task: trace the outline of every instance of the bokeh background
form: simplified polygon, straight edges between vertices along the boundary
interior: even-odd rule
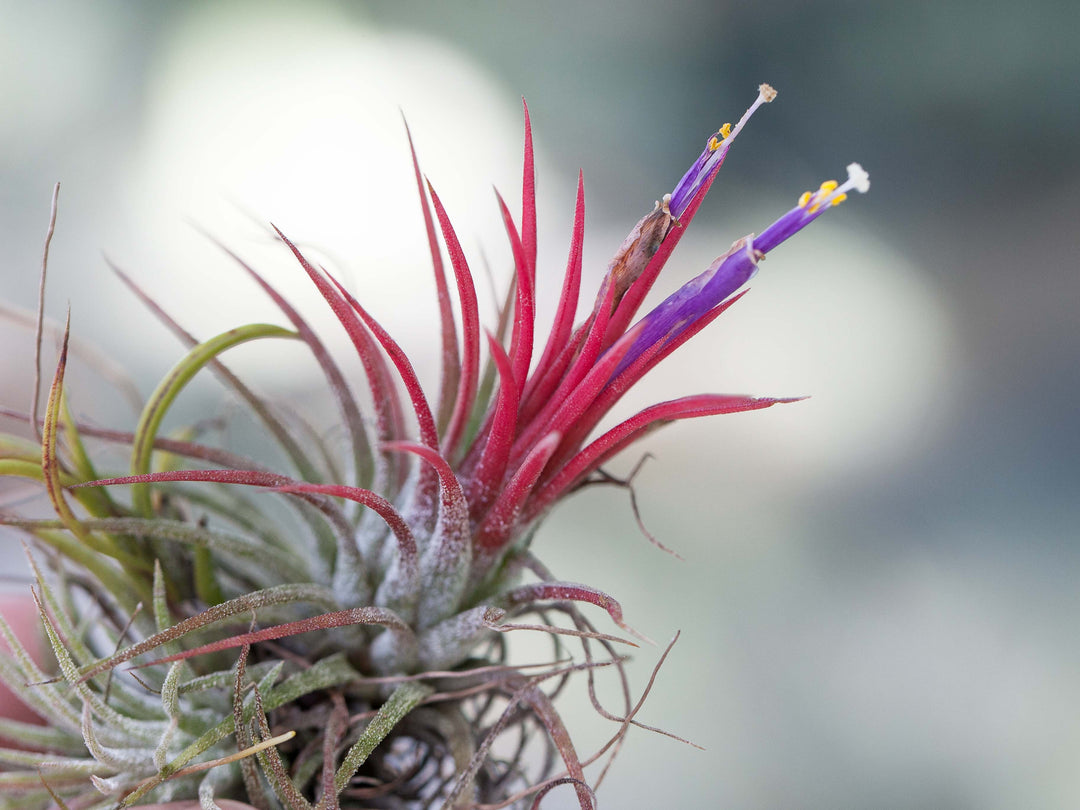
[[[656,289],[662,295],[697,273],[739,236],[761,229],[805,190],[858,159],[872,174],[872,193],[850,201],[770,256],[746,298],[655,376],[625,407],[702,390],[813,396],[798,405],[671,426],[641,447],[655,455],[636,479],[643,520],[685,563],[655,550],[638,533],[624,490],[591,490],[568,503],[542,528],[536,547],[559,575],[600,586],[620,599],[632,624],[661,641],[683,631],[641,717],[704,746],[703,752],[646,732],[634,733],[600,793],[602,807],[847,808],[1074,808],[1080,805],[1080,461],[1078,335],[1080,219],[1080,4],[1063,2],[784,0],[777,2],[250,2],[146,3],[0,0],[0,302],[32,310],[52,183],[63,183],[46,310],[61,321],[69,304],[82,359],[72,371],[78,413],[107,425],[131,425],[132,412],[89,361],[91,344],[130,372],[145,395],[180,351],[110,273],[103,251],[201,336],[274,313],[190,224],[209,229],[319,308],[264,231],[269,219],[335,266],[409,348],[434,386],[434,305],[399,113],[408,116],[424,167],[444,198],[472,257],[503,282],[509,265],[490,184],[512,197],[520,192],[520,96],[528,98],[536,132],[541,204],[541,291],[548,314],[565,258],[577,168],[584,169],[587,193],[586,261],[593,284],[626,231],[679,177],[711,131],[739,115],[764,80],[780,91],[740,137],[711,196]],[[314,371],[297,356],[239,350],[233,361],[275,394],[320,408]],[[25,407],[32,378],[32,340],[10,313],[0,320],[0,405]],[[584,752],[612,732],[575,693],[563,705]],[[178,421],[229,408],[220,389],[207,382],[177,404]],[[632,674],[641,689],[660,651],[639,651]],[[18,572],[18,542],[4,535],[5,570]],[[5,503],[29,502],[30,490],[4,493]],[[552,794],[545,807],[568,807],[570,797]],[[625,474],[641,452],[612,465]]]

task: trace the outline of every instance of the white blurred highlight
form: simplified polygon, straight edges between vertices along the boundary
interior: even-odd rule
[[[147,252],[122,262],[153,295],[202,336],[247,321],[280,318],[244,274],[235,271],[182,223],[187,217],[204,226],[273,279],[286,296],[301,301],[312,295],[310,282],[267,233],[267,221],[277,225],[312,257],[338,274],[397,336],[417,330],[428,343],[436,341],[434,285],[402,116],[408,117],[422,165],[445,203],[484,291],[478,244],[489,250],[500,278],[508,255],[490,184],[497,181],[511,204],[520,191],[522,123],[516,100],[460,54],[438,42],[415,36],[368,32],[332,12],[301,9],[263,19],[204,7],[176,32],[153,76],[143,149],[128,184],[133,233]],[[233,364],[248,374],[260,372],[237,353]],[[296,352],[298,374],[315,370]]]

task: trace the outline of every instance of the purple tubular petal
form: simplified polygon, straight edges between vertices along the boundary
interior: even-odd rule
[[[640,322],[641,333],[633,345],[626,353],[612,376],[617,376],[650,347],[675,337],[718,304],[733,294],[756,273],[758,261],[767,253],[805,227],[831,207],[827,204],[795,207],[783,215],[756,237],[751,236],[738,240],[727,253],[716,259],[707,270],[683,286],[642,318]]]
[[[708,269],[682,287],[642,318],[640,322],[641,333],[624,356],[612,375],[617,376],[652,346],[676,336],[736,291],[754,275],[757,269],[756,240],[751,247],[747,239],[741,239],[725,254],[713,262]]]
[[[718,150],[711,150],[707,147],[690,167],[672,191],[668,209],[677,220],[685,211],[693,197],[709,174],[718,169],[727,150],[722,155],[718,154]]]
[[[725,137],[723,129],[715,133],[708,141],[705,149],[692,165],[672,191],[669,202],[669,209],[675,218],[679,219],[705,184],[711,181],[718,171],[737,136],[758,108],[763,104],[771,102],[776,97],[776,91],[768,85],[761,84],[757,98]]]
[[[827,204],[805,207],[797,206],[786,213],[767,228],[758,236],[754,238],[754,249],[767,253],[799,231],[830,208]]]

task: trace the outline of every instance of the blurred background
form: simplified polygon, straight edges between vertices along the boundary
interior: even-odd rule
[[[181,352],[109,270],[104,253],[201,337],[275,313],[191,224],[216,234],[318,312],[317,302],[265,233],[270,220],[336,268],[409,349],[434,389],[435,305],[400,114],[477,267],[487,262],[501,289],[510,265],[490,184],[512,199],[520,193],[521,95],[529,101],[538,148],[541,315],[550,314],[566,255],[577,169],[586,175],[588,290],[625,234],[676,181],[720,123],[737,119],[764,80],[780,90],[735,143],[715,188],[655,289],[660,297],[701,271],[737,237],[762,229],[799,195],[859,160],[874,185],[769,256],[746,298],[652,377],[621,410],[701,390],[813,397],[794,406],[670,426],[611,466],[625,474],[646,449],[655,456],[635,479],[644,523],[686,563],[653,549],[637,530],[625,490],[592,489],[568,502],[540,529],[536,549],[558,575],[598,586],[619,598],[632,625],[661,641],[683,632],[640,718],[704,745],[705,752],[638,730],[600,790],[601,807],[848,808],[1074,808],[1080,805],[1080,536],[1080,430],[1076,428],[1080,227],[1080,4],[1062,2],[781,0],[777,2],[277,2],[146,3],[0,0],[0,302],[32,311],[53,182],[63,184],[45,308],[61,323],[69,303],[82,359],[71,369],[75,411],[99,424],[131,426],[131,407],[98,379],[89,345],[128,370],[145,395]],[[267,391],[320,408],[316,374],[300,353],[269,356],[243,347],[229,359]],[[25,409],[32,380],[32,339],[10,313],[0,320],[0,405]],[[581,684],[562,706],[586,753],[613,731],[593,714]],[[174,411],[178,422],[230,407],[211,381],[187,392]],[[643,648],[631,671],[640,690],[660,652]],[[20,565],[17,538],[4,534],[3,553]],[[571,797],[554,794],[545,807],[569,807]]]

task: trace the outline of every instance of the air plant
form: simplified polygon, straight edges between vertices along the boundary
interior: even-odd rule
[[[248,324],[202,341],[185,331],[123,273],[120,277],[189,348],[146,401],[132,433],[105,430],[72,419],[66,399],[67,329],[41,420],[36,402],[28,419],[40,442],[0,434],[0,473],[42,482],[56,515],[47,520],[0,512],[0,522],[26,532],[35,581],[33,592],[56,663],[53,669],[31,659],[3,621],[0,627],[13,653],[0,658],[0,676],[46,722],[42,726],[0,719],[0,735],[19,746],[0,749],[0,806],[94,808],[198,797],[207,808],[223,797],[243,800],[258,808],[536,807],[551,788],[566,784],[582,808],[593,808],[596,796],[583,768],[617,750],[639,707],[622,672],[627,638],[598,631],[588,614],[597,607],[625,634],[634,635],[617,600],[589,585],[559,580],[531,547],[540,521],[569,493],[610,477],[601,465],[657,427],[675,420],[760,409],[793,400],[704,393],[655,404],[598,434],[599,423],[628,389],[728,308],[767,252],[869,182],[856,163],[843,184],[828,181],[758,235],[740,239],[701,274],[636,321],[642,302],[703,201],[739,131],[776,92],[764,85],[739,123],[719,129],[676,187],[637,223],[612,260],[590,308],[577,317],[584,232],[584,187],[579,174],[570,246],[557,312],[546,339],[536,332],[537,234],[532,137],[526,108],[521,221],[497,198],[515,266],[510,292],[493,331],[481,330],[472,271],[442,201],[413,160],[441,315],[442,380],[432,404],[402,348],[348,289],[275,228],[274,236],[306,274],[355,349],[373,405],[371,419],[362,416],[350,381],[313,326],[245,260],[221,246],[276,305],[287,325]],[[348,440],[331,446],[298,415],[259,396],[223,364],[225,350],[256,339],[301,341],[323,373]],[[213,422],[164,436],[162,422],[185,385],[202,370],[217,374],[262,425],[288,461],[273,469],[214,443]],[[614,725],[609,743],[587,758],[577,753],[553,700],[572,674],[582,672],[597,710]],[[508,658],[507,632],[538,632],[550,635],[554,660],[527,666]],[[622,680],[621,710],[605,708],[594,689],[594,670],[612,667]],[[98,449],[106,443],[130,448],[129,475],[102,468]]]

